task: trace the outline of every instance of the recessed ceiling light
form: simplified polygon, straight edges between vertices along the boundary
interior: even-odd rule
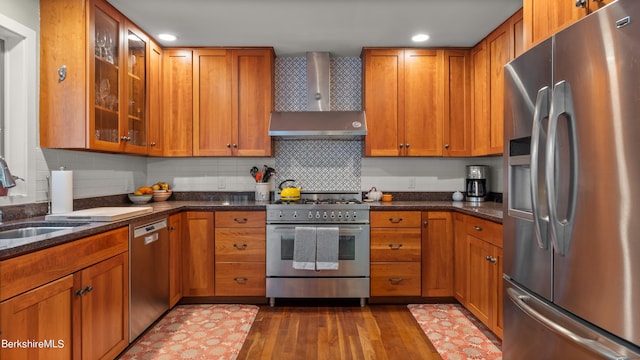
[[[429,39],[429,35],[425,34],[417,34],[412,37],[412,41],[417,42],[423,42],[428,40]]]
[[[170,34],[160,34],[158,35],[159,39],[167,41],[174,41],[178,38],[174,35]]]

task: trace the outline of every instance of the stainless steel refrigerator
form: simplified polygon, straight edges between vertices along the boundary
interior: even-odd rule
[[[504,326],[503,353],[506,360],[547,359],[611,359],[640,358],[640,0],[618,0],[581,20],[531,49],[505,66],[504,245]]]

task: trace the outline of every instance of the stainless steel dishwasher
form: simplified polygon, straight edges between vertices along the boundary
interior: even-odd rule
[[[151,222],[131,224],[131,234],[129,252],[129,292],[130,342],[132,342],[169,308],[169,238],[166,217]]]

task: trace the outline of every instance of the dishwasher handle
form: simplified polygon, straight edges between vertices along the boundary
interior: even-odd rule
[[[135,227],[133,233],[133,238],[139,238],[148,236],[149,234],[156,233],[161,230],[167,227],[167,220],[165,217],[164,219],[151,223]],[[145,242],[146,244],[146,239]]]
[[[159,238],[159,236],[157,232],[156,232],[152,234],[144,237],[144,245],[147,245],[152,243],[158,240]]]

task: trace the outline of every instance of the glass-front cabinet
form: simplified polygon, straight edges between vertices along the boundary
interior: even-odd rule
[[[146,135],[146,63],[149,38],[126,20],[114,14],[110,14],[109,8],[103,8],[96,2],[93,25],[93,46],[95,91],[93,107],[89,126],[90,148],[94,149],[147,154]]]
[[[40,146],[44,148],[85,149],[119,153],[147,154],[148,103],[147,72],[150,44],[149,38],[122,14],[104,0],[40,0],[41,20],[41,38],[40,57],[41,73],[40,112]]]

